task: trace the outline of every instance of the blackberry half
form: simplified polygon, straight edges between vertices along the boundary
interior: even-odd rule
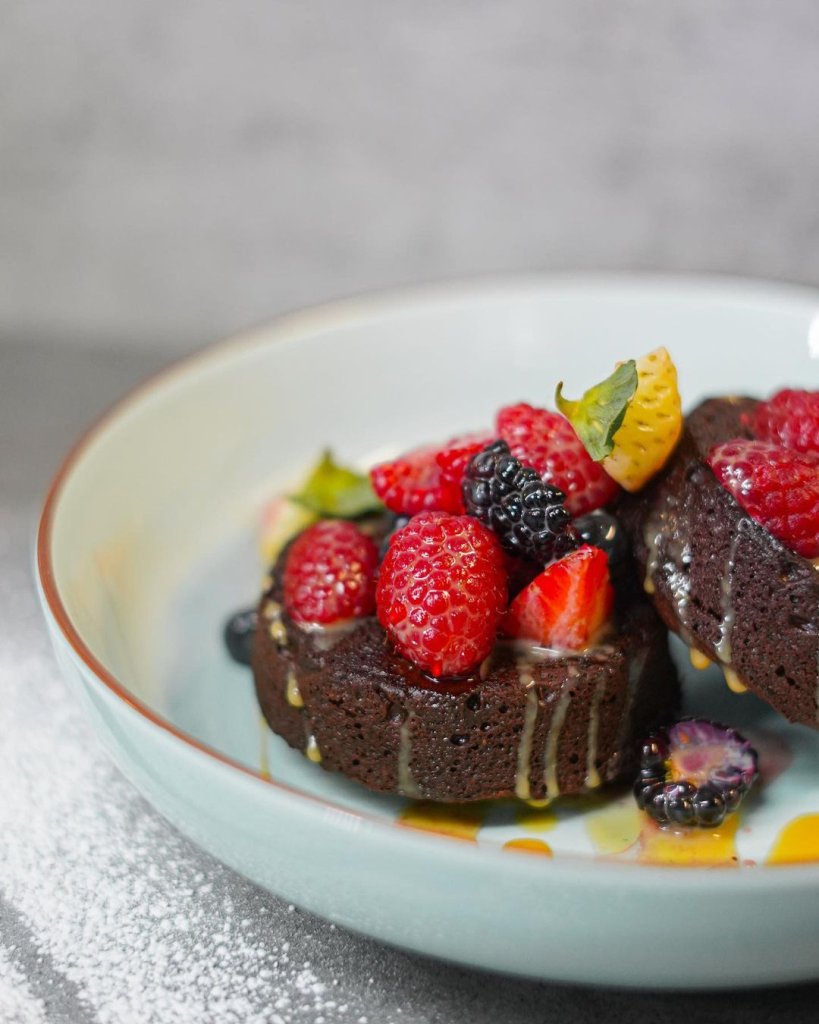
[[[750,789],[758,774],[758,757],[750,743],[734,730],[705,720],[685,719],[666,729],[659,730],[643,743],[640,776],[633,786],[637,805],[661,825],[715,827],[721,824],[727,815],[736,810],[746,792]]]
[[[564,506],[565,494],[557,488],[545,483],[533,468],[523,466],[511,453],[507,443],[498,439],[470,459],[462,484],[462,493],[466,511],[494,531],[503,546],[510,552],[544,565],[563,556],[578,546],[577,536],[570,525],[571,516]]]

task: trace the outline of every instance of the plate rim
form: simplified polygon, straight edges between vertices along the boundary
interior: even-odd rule
[[[237,332],[174,359],[135,384],[94,418],[68,449],[46,489],[35,538],[34,561],[40,600],[65,642],[97,683],[176,743],[275,790],[281,798],[357,819],[369,830],[401,833],[409,843],[459,845],[464,855],[471,846],[473,856],[496,858],[508,864],[508,851],[474,844],[440,833],[426,832],[335,802],[262,774],[188,733],[145,703],[103,665],[82,637],[62,601],[52,559],[52,534],[61,495],[73,471],[97,439],[127,411],[159,388],[242,350],[251,350],[309,336],[323,325],[351,324],[402,307],[439,302],[454,303],[518,292],[619,291],[623,293],[668,292],[728,299],[815,304],[819,314],[819,288],[783,281],[726,274],[576,271],[501,275],[487,274],[364,292],[296,309]],[[597,857],[536,858],[519,856],[516,871],[540,873],[545,859],[549,872],[566,873],[613,872],[655,884],[658,876],[667,879],[671,870],[677,884],[697,886],[714,873],[714,866],[667,866]],[[819,873],[819,861],[770,865],[763,863],[742,871],[719,870],[721,885],[743,891],[754,885],[767,886],[774,876],[785,889],[815,880]]]

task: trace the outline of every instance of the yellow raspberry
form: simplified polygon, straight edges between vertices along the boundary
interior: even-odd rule
[[[636,391],[627,409],[622,424],[613,436],[613,451],[601,462],[605,471],[627,491],[634,492],[643,487],[664,465],[676,446],[682,431],[683,420],[675,366],[667,350],[661,347],[644,356],[636,362],[638,382]]]

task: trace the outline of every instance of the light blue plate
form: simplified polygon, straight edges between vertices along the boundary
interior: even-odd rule
[[[735,819],[716,832],[675,839],[646,824],[626,793],[539,809],[513,803],[439,810],[375,795],[312,764],[262,727],[248,672],[228,661],[219,638],[226,613],[253,601],[260,577],[257,541],[260,510],[331,442],[339,457],[365,465],[379,454],[486,424],[500,405],[523,398],[546,405],[559,378],[571,395],[608,372],[615,361],[663,344],[675,355],[687,405],[708,393],[767,393],[785,382],[819,387],[815,293],[775,286],[654,279],[552,278],[441,288],[333,305],[288,318],[182,363],[137,390],[91,431],[69,455],[47,499],[38,544],[39,582],[58,657],[121,769],[174,824],[223,861],[282,896],[340,924],[418,951],[473,965],[549,979],[632,986],[723,987],[819,978],[819,733],[787,724],[752,696],[730,694],[717,669],[696,673],[678,644],[690,711],[730,722],[749,734],[762,754],[763,784]]]

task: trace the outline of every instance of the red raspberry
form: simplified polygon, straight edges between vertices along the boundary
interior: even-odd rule
[[[506,636],[531,640],[546,647],[561,650],[581,650],[588,646],[611,615],[615,596],[610,581],[607,555],[603,550],[585,545],[546,568],[512,601],[501,627]]]
[[[593,461],[567,419],[562,414],[521,404],[501,409],[497,417],[498,434],[509,446],[511,452],[522,464],[534,468],[544,481],[561,489],[566,495],[565,506],[575,518],[611,502],[620,490],[618,484],[608,476],[600,464]]]
[[[819,452],[819,391],[784,389],[775,394],[769,401],[760,403],[747,419],[747,424],[757,439],[774,443],[801,452]]]
[[[436,460],[445,479],[450,480],[460,487],[468,465],[473,457],[495,439],[489,432],[461,436],[451,441],[437,453]]]
[[[793,451],[767,442],[738,439],[713,446],[707,460],[719,480],[753,519],[793,550],[807,558],[819,557],[819,454]]]
[[[506,605],[507,588],[503,551],[493,533],[472,517],[437,512],[419,514],[394,535],[380,569],[376,595],[378,618],[400,653],[435,677],[461,675],[472,669],[487,657],[494,644],[498,623]]]
[[[416,449],[392,461],[375,466],[370,472],[372,486],[377,495],[391,511],[404,515],[414,515],[424,511],[436,510],[459,514],[464,512],[460,483],[469,460],[487,443],[487,435],[476,434],[456,438],[445,445]]]
[[[294,621],[301,624],[315,623],[324,625],[372,614],[375,609],[375,580],[378,563],[378,551],[374,541],[349,522],[325,519],[305,530],[293,543],[287,555],[283,577],[283,601],[285,610]]]

